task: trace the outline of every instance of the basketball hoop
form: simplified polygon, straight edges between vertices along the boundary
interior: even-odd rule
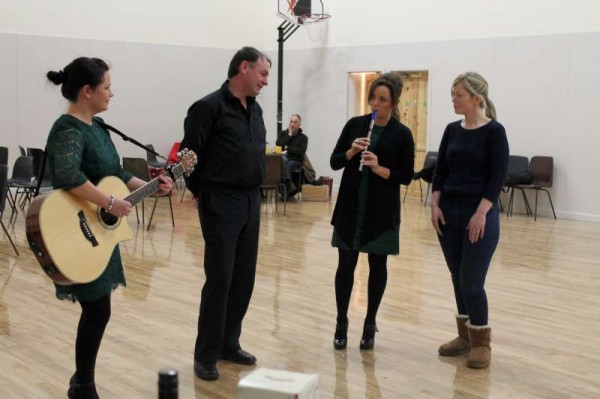
[[[332,15],[326,11],[322,0],[278,0],[278,7],[277,14],[291,24],[293,29],[290,30],[292,33],[300,27],[304,28],[310,40],[314,42],[326,43],[329,35],[329,26],[328,22]]]
[[[303,25],[319,23],[324,21],[330,18],[331,16],[330,14],[322,13],[307,13],[309,14],[304,14],[297,17],[297,24],[299,25]]]

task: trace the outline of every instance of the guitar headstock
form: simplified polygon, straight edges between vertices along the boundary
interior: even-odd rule
[[[184,170],[185,175],[188,176],[192,173],[197,163],[197,156],[194,151],[185,148],[179,152],[180,156],[180,163]]]

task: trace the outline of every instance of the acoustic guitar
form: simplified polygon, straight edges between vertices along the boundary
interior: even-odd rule
[[[36,197],[29,206],[26,218],[26,234],[30,248],[44,271],[55,283],[62,285],[82,284],[92,282],[104,272],[115,247],[120,242],[133,238],[133,233],[126,219],[116,217],[97,205],[74,195],[61,188],[50,193]],[[102,179],[97,186],[100,190],[111,194],[116,198],[122,198],[134,205],[158,191],[160,184],[158,176],[131,193],[121,179],[110,175]],[[165,169],[174,180],[183,174],[191,173],[197,161],[195,152],[183,149],[180,162],[173,166],[169,166]]]

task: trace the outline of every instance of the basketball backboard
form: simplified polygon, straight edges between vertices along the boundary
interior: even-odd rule
[[[325,9],[322,0],[278,0],[278,15],[292,23],[297,25],[301,25],[321,22],[331,17],[331,15],[325,12]]]

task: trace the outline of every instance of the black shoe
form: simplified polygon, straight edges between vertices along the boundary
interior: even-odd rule
[[[88,384],[82,385],[77,382],[75,373],[71,378],[69,382],[69,388],[67,394],[69,399],[99,399],[98,393],[97,393],[94,382]]]
[[[223,353],[221,356],[222,359],[230,361],[234,363],[245,365],[251,365],[255,364],[257,360],[255,356],[241,349],[238,349],[232,352]]]
[[[344,323],[346,324],[336,324],[336,328],[334,336],[334,348],[338,350],[345,349],[347,345],[347,340],[348,322]]]
[[[196,377],[200,378],[200,379],[209,381],[216,380],[220,377],[215,363],[202,363],[198,361],[194,361],[194,370]]]
[[[373,349],[374,345],[375,332],[378,332],[376,325],[365,325],[363,331],[363,333],[360,344],[360,349],[363,350],[368,350]]]
[[[69,387],[73,386],[73,385],[77,384],[77,376],[76,372],[75,372],[70,379],[69,383]]]

